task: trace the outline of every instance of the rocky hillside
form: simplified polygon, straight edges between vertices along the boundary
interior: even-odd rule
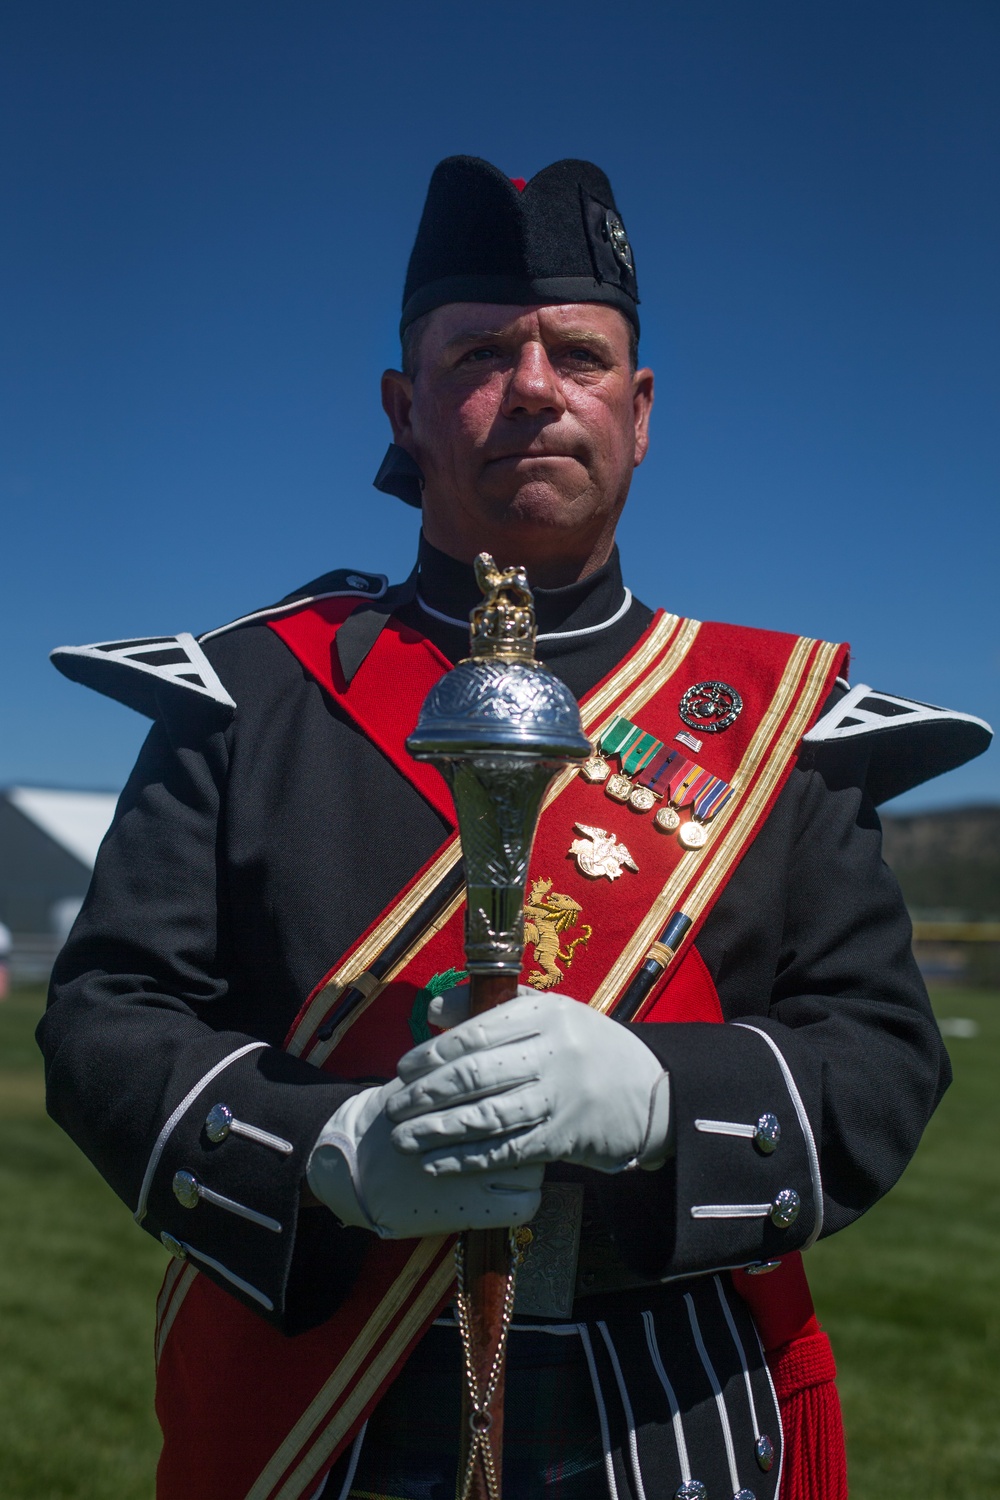
[[[975,920],[1000,920],[1000,805],[992,804],[883,818],[885,858],[896,873],[912,913],[926,917],[958,917]]]

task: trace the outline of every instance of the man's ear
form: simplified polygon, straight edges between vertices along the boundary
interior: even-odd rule
[[[649,421],[654,398],[654,378],[653,371],[647,367],[636,371],[632,378],[632,397],[635,439],[635,449],[634,466],[640,465],[647,453],[649,444]]]
[[[410,418],[413,392],[411,379],[400,371],[388,369],[383,372],[381,380],[381,399],[383,408],[391,424],[394,442],[408,449],[411,432]]]

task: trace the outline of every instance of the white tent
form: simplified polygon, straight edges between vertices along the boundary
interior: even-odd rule
[[[93,792],[16,786],[7,789],[6,796],[10,803],[89,869],[93,868],[99,846],[110,824],[117,802],[117,793]]]
[[[0,918],[14,934],[13,962],[16,971],[24,978],[43,978],[57,949],[65,939],[85,896],[101,842],[110,824],[118,798],[115,793],[22,786],[0,788]]]

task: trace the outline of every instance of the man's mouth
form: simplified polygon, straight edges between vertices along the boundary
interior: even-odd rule
[[[490,463],[494,463],[568,459],[574,457],[570,453],[561,452],[524,450],[517,452],[497,455],[487,461]]]

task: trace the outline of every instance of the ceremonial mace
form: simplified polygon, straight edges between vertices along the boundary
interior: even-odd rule
[[[535,615],[524,568],[499,569],[485,552],[475,562],[476,578],[485,597],[470,614],[470,654],[438,682],[426,699],[407,747],[414,758],[435,763],[447,780],[455,803],[466,872],[465,957],[470,979],[470,1012],[477,1015],[515,996],[523,959],[525,891],[530,853],[542,800],[554,776],[570,762],[585,760],[593,750],[582,731],[577,702],[566,686],[535,656]],[[456,1248],[457,1302],[465,1363],[457,1500],[500,1500],[505,1346],[513,1306],[515,1258],[513,1233],[504,1228],[463,1233]]]

